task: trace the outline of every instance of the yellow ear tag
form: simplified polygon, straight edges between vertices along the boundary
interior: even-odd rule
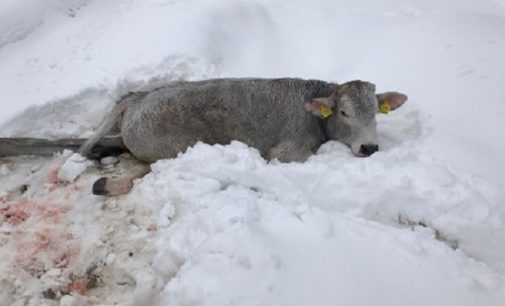
[[[332,112],[331,108],[328,107],[322,104],[320,104],[320,112],[323,118],[325,118],[329,117],[332,113]]]
[[[380,106],[379,108],[379,112],[383,114],[387,114],[391,111],[391,107],[388,101],[384,101]]]

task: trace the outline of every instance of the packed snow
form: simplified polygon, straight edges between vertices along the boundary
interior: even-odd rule
[[[305,163],[266,162],[255,149],[237,141],[227,145],[197,144],[173,159],[161,160],[151,165],[152,172],[137,180],[129,195],[107,198],[91,195],[91,185],[100,176],[125,175],[140,164],[127,154],[93,163],[68,150],[51,157],[11,157],[0,161],[0,305],[359,305],[505,305],[505,137],[505,75],[505,1],[428,1],[230,0],[26,1],[5,0],[0,3],[0,137],[88,137],[123,92],[174,80],[248,76],[261,77],[289,76],[343,82],[358,78],[376,83],[379,91],[397,90],[410,95],[406,105],[388,115],[378,115],[379,152],[368,158],[355,158],[347,146],[331,140]]]

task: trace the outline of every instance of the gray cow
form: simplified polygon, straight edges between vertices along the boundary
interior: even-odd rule
[[[355,156],[369,156],[378,150],[375,115],[380,110],[394,110],[406,102],[407,96],[394,92],[375,94],[375,84],[361,81],[352,81],[339,85],[322,81],[283,78],[279,79],[219,79],[191,82],[174,82],[149,91],[132,92],[122,97],[95,133],[81,148],[80,153],[86,156],[97,142],[119,123],[121,137],[125,145],[137,159],[148,162],[174,157],[199,141],[211,144],[226,144],[233,140],[239,140],[257,149],[265,159],[277,159],[283,162],[304,161],[328,140],[337,140],[349,145]],[[115,195],[128,192],[134,178],[146,173],[142,171],[132,177],[121,179],[100,178],[93,186],[93,193],[103,195]]]

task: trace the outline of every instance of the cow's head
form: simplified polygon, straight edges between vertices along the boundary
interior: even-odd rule
[[[386,113],[399,107],[404,104],[407,99],[406,95],[395,92],[390,92],[379,94],[375,94],[375,84],[362,81],[351,81],[338,86],[334,93],[327,97],[315,98],[305,103],[305,109],[314,115],[319,117],[324,118],[326,131],[329,138],[340,141],[350,146],[353,153],[358,156],[369,156],[378,150],[375,115],[379,112]]]

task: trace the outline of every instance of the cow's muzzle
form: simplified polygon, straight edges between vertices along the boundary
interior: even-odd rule
[[[367,144],[365,145],[361,145],[359,150],[359,154],[360,154],[363,156],[369,156],[378,151],[379,150],[379,146],[375,144]]]

